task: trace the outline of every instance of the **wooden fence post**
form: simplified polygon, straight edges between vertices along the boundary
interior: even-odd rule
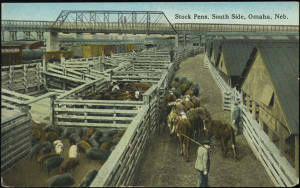
[[[61,64],[65,64],[65,57],[63,57],[63,54],[60,54]]]
[[[19,110],[24,113],[25,113],[30,117],[31,116],[29,112],[31,108],[31,106],[24,104],[20,104],[19,106]]]
[[[148,95],[143,95],[143,100],[145,103],[146,104],[150,104],[150,96]]]
[[[14,70],[13,66],[9,66],[9,88],[12,88],[10,87],[14,84],[12,84],[14,79]]]
[[[48,71],[47,70],[46,55],[44,54],[43,53],[43,58],[42,63],[43,71],[44,73]],[[47,78],[46,74],[43,74],[42,78],[44,87],[47,91]]]
[[[54,100],[56,99],[56,95],[54,95],[50,97],[50,125],[54,125],[55,123],[54,114],[55,116],[54,112],[55,114],[54,110],[55,106],[54,105]]]
[[[36,64],[36,69],[35,67],[36,72],[35,70],[36,78],[38,81],[39,85],[38,86],[38,90],[40,90],[41,77],[40,76],[40,64]]]
[[[111,83],[112,80],[112,76],[113,72],[112,69],[109,73],[108,71],[108,78]]]
[[[25,93],[29,92],[28,91],[27,84],[27,66],[29,65],[25,64],[23,68],[23,74],[24,78],[23,81],[25,82],[23,82],[25,89]]]

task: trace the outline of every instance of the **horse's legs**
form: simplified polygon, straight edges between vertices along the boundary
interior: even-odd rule
[[[187,160],[188,163],[189,159],[189,148],[190,150],[189,146],[190,148],[189,144],[189,140],[186,139],[186,150]]]
[[[228,151],[228,140],[226,138],[222,141],[224,141],[224,153],[225,159]]]
[[[231,144],[233,151],[234,157],[237,161],[237,154],[236,149],[235,145],[236,147],[235,136],[233,130],[231,130],[232,134],[231,135],[231,142],[232,146]]]
[[[181,138],[181,136],[179,136],[179,146],[181,156],[183,154],[182,147],[182,143],[183,145]]]
[[[224,140],[222,136],[220,139],[221,147],[221,149],[223,153],[223,157],[225,158],[226,157],[224,149],[225,149],[224,146]]]

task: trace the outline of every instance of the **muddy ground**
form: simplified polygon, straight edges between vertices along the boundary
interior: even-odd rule
[[[146,149],[141,161],[139,168],[137,169],[135,181],[133,185],[138,186],[165,186],[178,187],[197,186],[198,180],[198,174],[194,167],[197,147],[193,144],[191,148],[190,162],[185,162],[181,156],[179,156],[178,143],[176,139],[170,137],[168,128],[166,128],[159,134],[155,135]],[[246,140],[242,134],[237,137],[238,162],[234,159],[232,150],[228,153],[228,157],[223,159],[219,142],[216,142],[211,151],[210,157],[211,161],[211,166],[209,176],[209,186],[212,187],[274,187],[271,181],[262,165],[252,152]],[[213,119],[223,119],[230,122],[230,112],[222,110],[222,97],[220,91],[213,78],[210,74],[208,69],[204,69],[203,62],[203,53],[194,57],[189,58],[182,62],[178,71],[175,76],[184,76],[200,84],[200,94],[201,104],[206,106],[211,114]]]

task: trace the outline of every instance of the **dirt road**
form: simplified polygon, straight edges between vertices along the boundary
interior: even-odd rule
[[[137,173],[134,185],[139,186],[169,186],[176,187],[197,186],[198,176],[197,172],[194,167],[197,146],[192,145],[191,152],[191,162],[185,162],[179,154],[177,140],[169,136],[169,130],[166,128],[161,134],[153,137],[150,144],[146,149]],[[209,186],[214,187],[243,187],[247,186],[270,187],[274,186],[267,174],[264,168],[252,152],[243,135],[237,136],[237,146],[240,160],[236,161],[232,158],[233,154],[231,150],[226,159],[222,157],[220,146],[217,141],[211,152],[211,166],[209,176]],[[182,62],[175,76],[185,77],[196,82],[200,85],[201,104],[206,106],[211,114],[213,119],[223,119],[230,122],[230,112],[223,111],[221,94],[215,82],[210,74],[208,69],[203,69],[203,53],[194,57],[189,58]]]

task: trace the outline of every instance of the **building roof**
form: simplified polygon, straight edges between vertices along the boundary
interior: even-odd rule
[[[241,76],[248,60],[253,49],[255,44],[253,43],[245,43],[247,42],[241,43],[225,42],[222,46],[222,53],[224,58],[224,62],[228,73],[228,76]]]
[[[222,46],[221,53],[223,53],[224,58],[225,62],[224,61],[229,76],[241,76],[245,68],[254,47],[257,46],[271,47],[275,45],[277,46],[293,44],[299,44],[299,40],[261,40],[247,39],[249,40],[243,39],[234,39],[230,40],[225,40],[222,42]]]
[[[215,60],[217,60],[218,54],[220,53],[220,49],[222,42],[222,40],[214,40],[212,43],[213,53],[214,51],[213,55]]]
[[[208,54],[208,56],[212,54],[211,53],[210,51],[212,46],[212,40],[208,39],[210,40],[206,40],[205,47]]]
[[[269,72],[277,95],[279,99],[279,101],[287,119],[289,126],[291,134],[299,134],[299,79],[299,43],[296,44],[282,44],[278,46],[267,46],[259,45],[258,50],[261,54],[262,57]]]

